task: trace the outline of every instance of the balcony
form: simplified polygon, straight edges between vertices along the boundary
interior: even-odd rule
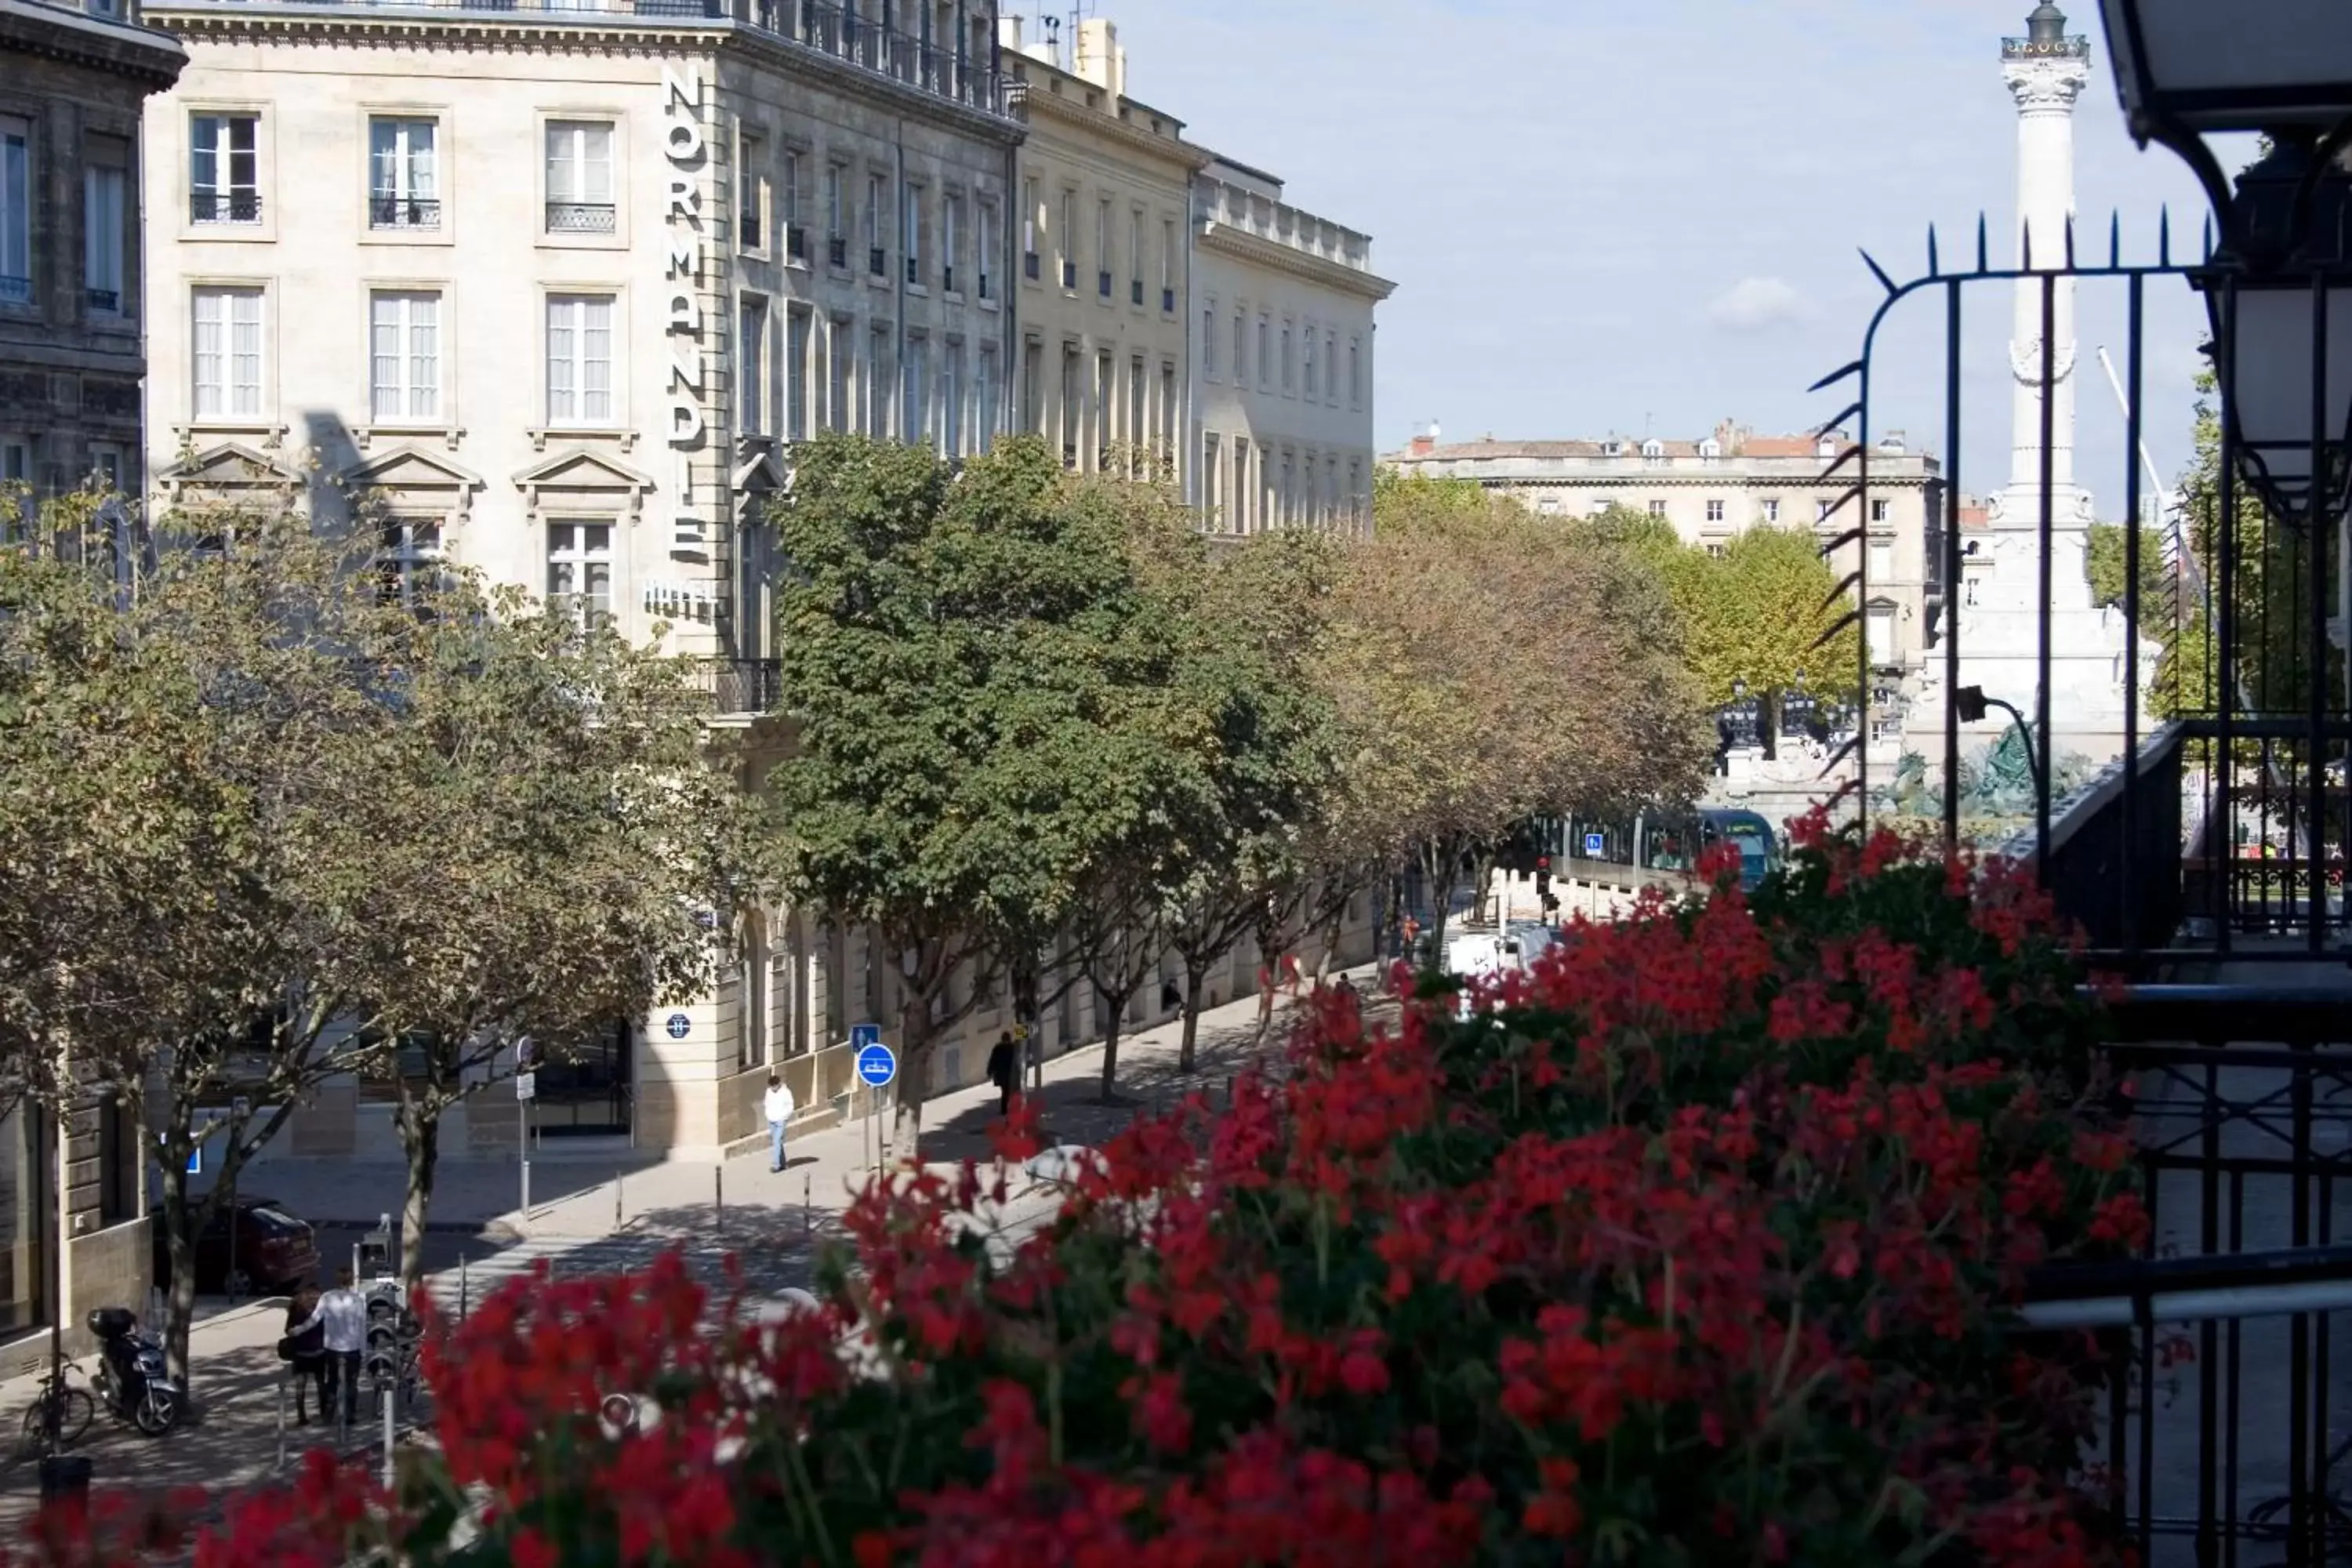
[[[774,714],[781,710],[781,664],[775,659],[705,658],[695,660],[695,687],[709,700],[714,718],[740,721]]]
[[[378,193],[371,195],[369,209],[370,227],[380,230],[437,230],[441,224],[441,202],[437,199]]]
[[[803,226],[796,224],[788,224],[785,228],[785,254],[788,261],[805,264],[807,258],[807,232]]]
[[[197,224],[251,224],[260,222],[261,203],[257,192],[205,190],[199,189],[191,194],[191,221]]]
[[[873,247],[867,250],[867,270],[870,276],[877,279],[882,279],[887,277],[887,253],[882,247]]]
[[[32,289],[30,277],[9,274],[0,274],[0,304],[22,305],[31,303]]]
[[[92,310],[110,314],[120,314],[122,306],[121,294],[119,289],[97,288],[85,288],[83,294],[85,307]]]
[[[552,234],[613,234],[616,226],[616,206],[610,203],[590,203],[549,201],[545,206],[546,230]]]
[[[827,265],[835,268],[845,270],[847,267],[847,247],[845,238],[839,236],[831,236],[827,241]]]

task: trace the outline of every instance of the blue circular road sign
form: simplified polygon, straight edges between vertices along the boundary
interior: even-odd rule
[[[865,1046],[858,1052],[856,1058],[856,1070],[862,1080],[870,1086],[877,1088],[888,1085],[895,1078],[898,1066],[895,1055],[888,1047],[877,1043]]]
[[[688,1016],[683,1013],[672,1013],[666,1021],[666,1030],[670,1038],[682,1040],[687,1037],[691,1028],[691,1021]]]

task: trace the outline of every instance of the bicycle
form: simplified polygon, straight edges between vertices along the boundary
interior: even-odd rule
[[[80,1439],[95,1416],[96,1402],[89,1389],[70,1381],[77,1377],[87,1378],[77,1363],[68,1361],[59,1373],[42,1376],[34,1402],[26,1412],[14,1456],[18,1461],[39,1457],[47,1451],[53,1411],[58,1447],[70,1447]]]

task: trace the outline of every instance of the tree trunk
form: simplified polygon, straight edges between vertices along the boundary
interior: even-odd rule
[[[407,1166],[402,1214],[401,1278],[404,1295],[412,1295],[423,1283],[423,1257],[430,1202],[437,1166],[438,1129],[441,1111],[436,1104],[430,1108],[408,1100],[401,1107],[400,1126]]]
[[[1099,1097],[1107,1103],[1115,1098],[1118,1050],[1128,996],[1113,997],[1097,986],[1097,1005],[1106,1009],[1108,1022],[1103,1026],[1104,1044]]]
[[[186,1188],[184,1131],[165,1149],[162,1170],[163,1222],[171,1277],[163,1331],[168,1369],[184,1388],[194,1389],[189,1378],[189,1347],[195,1293],[194,1251]]]
[[[909,989],[901,1005],[902,1046],[898,1074],[890,1087],[892,1111],[891,1150],[894,1162],[912,1161],[920,1164],[919,1143],[924,1088],[929,1082],[933,1039],[929,993],[917,994]]]
[[[1179,1071],[1189,1076],[1195,1069],[1198,1030],[1205,977],[1205,966],[1193,962],[1190,955],[1185,956],[1185,985],[1180,1049]]]

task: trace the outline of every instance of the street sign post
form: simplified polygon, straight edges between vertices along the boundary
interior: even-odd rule
[[[881,1090],[894,1084],[898,1068],[894,1051],[881,1041],[879,1025],[865,1024],[852,1026],[853,1060],[858,1078],[869,1088],[867,1121],[872,1129],[874,1165],[878,1172],[884,1152],[883,1130],[876,1116]]]
[[[1605,834],[1598,831],[1589,831],[1583,835],[1582,845],[1584,854],[1587,858],[1598,858],[1605,853]]]
[[[523,1072],[518,1074],[515,1080],[517,1100],[520,1101],[530,1101],[535,1100],[535,1072]]]

